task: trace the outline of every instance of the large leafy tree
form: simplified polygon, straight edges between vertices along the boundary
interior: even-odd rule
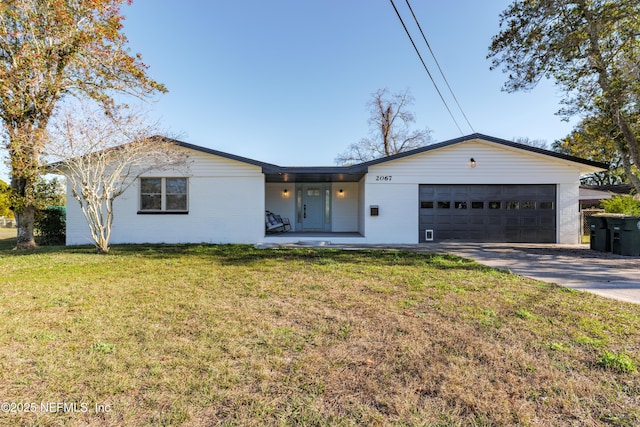
[[[0,179],[0,217],[6,217],[13,218],[13,212],[11,211],[10,192],[10,186],[6,183]]]
[[[603,185],[620,184],[628,181],[625,169],[630,168],[629,173],[635,173],[630,161],[628,152],[619,152],[618,146],[623,145],[622,136],[616,124],[609,117],[589,117],[584,119],[579,123],[571,134],[560,140],[555,141],[553,145],[554,150],[562,153],[609,164],[609,170],[588,175],[582,179],[583,184],[596,185]]]
[[[65,196],[63,184],[56,178],[48,180],[41,177],[35,185],[35,195],[38,208],[41,209],[47,206],[60,206],[65,205]],[[0,217],[4,217],[13,218],[14,216],[12,209],[11,194],[11,187],[5,182],[0,179]]]
[[[427,129],[411,129],[411,125],[415,122],[415,115],[407,108],[415,101],[408,90],[390,95],[387,89],[380,89],[372,94],[372,98],[368,104],[369,114],[370,136],[350,145],[344,153],[338,155],[335,160],[336,164],[343,165],[358,163],[403,152],[423,146],[431,142],[431,131]]]
[[[630,164],[640,165],[640,148],[638,142],[638,135],[634,130],[634,120],[637,116],[640,84],[640,0],[516,0],[500,15],[501,30],[492,40],[489,52],[493,68],[501,67],[510,75],[504,89],[511,91],[532,89],[542,78],[554,79],[565,92],[563,113],[568,115],[582,113],[588,116],[609,117],[619,135],[614,141],[618,153],[630,162],[625,169],[631,182],[640,192],[640,178],[632,172]]]
[[[114,95],[120,92],[144,98],[158,91],[165,91],[164,87],[149,77],[139,55],[132,57],[127,48],[127,39],[121,31],[123,18],[120,10],[123,0],[14,0],[0,2],[0,119],[4,128],[5,142],[10,158],[13,205],[18,225],[18,248],[34,247],[33,224],[36,209],[35,188],[40,169],[40,158],[46,139],[46,129],[58,103],[67,95],[88,97],[100,102],[108,111],[114,104]]]

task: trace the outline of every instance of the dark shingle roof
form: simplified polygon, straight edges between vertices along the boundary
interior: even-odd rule
[[[321,166],[299,167],[280,166],[207,148],[168,138],[164,139],[186,148],[261,167],[269,182],[304,181],[310,182],[339,181],[359,181],[364,174],[368,172],[368,167],[406,157],[459,144],[476,139],[483,140],[505,146],[519,149],[597,168],[608,169],[608,164],[592,161],[506,140],[477,133],[466,136],[422,147],[416,149],[350,166],[335,166],[325,167]]]
[[[604,169],[608,169],[609,165],[602,163],[563,154],[556,152],[535,147],[477,133],[434,144],[429,145],[394,155],[373,160],[362,164],[370,166],[405,157],[446,147],[476,139],[484,140],[490,142],[506,146],[553,157],[560,159]]]

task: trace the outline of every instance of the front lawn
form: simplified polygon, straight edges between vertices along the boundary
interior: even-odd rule
[[[6,239],[7,244],[8,243],[10,239],[15,238],[17,235],[17,230],[16,228],[12,228],[0,227],[0,245],[6,242],[2,242]]]
[[[0,404],[0,425],[140,426],[375,425],[473,426],[484,425],[599,425],[632,426],[640,424],[640,306],[618,302],[497,271],[455,256],[392,251],[340,251],[328,249],[284,249],[260,250],[245,246],[201,246],[195,245],[115,246],[109,256],[94,255],[91,248],[45,248],[29,253],[11,251],[8,241],[0,249]]]

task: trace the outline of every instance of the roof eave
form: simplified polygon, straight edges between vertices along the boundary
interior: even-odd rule
[[[362,163],[361,165],[371,166],[422,153],[439,149],[474,140],[481,140],[531,152],[552,157],[587,166],[588,173],[600,172],[608,169],[610,165],[603,163],[589,160],[535,147],[477,133],[468,135],[435,144],[429,145],[412,150]]]

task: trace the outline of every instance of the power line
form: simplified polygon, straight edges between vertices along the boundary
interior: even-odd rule
[[[389,0],[395,11],[397,16],[400,21],[418,56],[421,62],[440,98],[461,135],[465,135],[464,134],[449,107],[437,85],[422,56],[404,22],[393,0]]]
[[[411,6],[409,0],[405,0],[408,7],[421,34],[424,41],[428,48],[443,79],[457,106],[464,118],[467,124],[471,130],[475,133],[475,131],[469,120],[463,110],[447,79],[432,49]]]

